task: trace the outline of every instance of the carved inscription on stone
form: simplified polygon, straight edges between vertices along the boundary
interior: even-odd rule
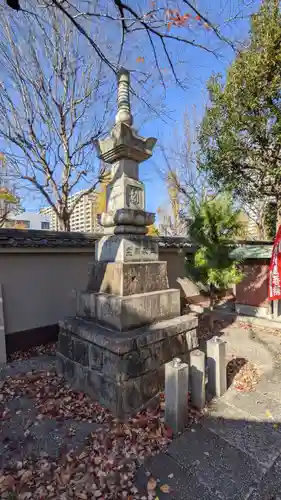
[[[129,185],[127,185],[126,192],[126,202],[128,207],[131,208],[141,208],[142,203],[142,189],[139,188],[135,186]]]
[[[126,249],[125,254],[126,257],[132,257],[133,255],[133,248],[130,246],[129,245]]]

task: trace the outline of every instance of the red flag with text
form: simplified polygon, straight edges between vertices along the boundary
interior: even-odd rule
[[[271,260],[269,270],[269,283],[268,300],[274,300],[281,299],[281,226],[279,226],[275,239],[273,247]]]

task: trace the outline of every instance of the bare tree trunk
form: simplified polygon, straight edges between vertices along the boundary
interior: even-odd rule
[[[67,215],[61,215],[59,218],[59,225],[60,231],[65,232],[70,232],[70,217]]]
[[[211,284],[210,286],[210,307],[209,324],[210,332],[212,333],[214,330],[214,309],[216,304],[218,300],[217,294],[214,287]]]

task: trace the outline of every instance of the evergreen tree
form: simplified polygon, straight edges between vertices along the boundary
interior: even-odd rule
[[[210,299],[210,309],[213,309],[217,301],[220,292],[241,281],[243,275],[238,265],[240,261],[231,259],[230,253],[234,246],[234,241],[243,229],[243,225],[240,220],[240,211],[234,208],[231,199],[229,195],[222,195],[212,198],[206,198],[197,203],[194,199],[191,204],[191,210],[193,221],[190,227],[190,236],[192,241],[198,248],[187,263],[187,273],[189,278],[198,283],[209,293]]]
[[[249,43],[247,48],[239,53],[228,71],[225,83],[219,75],[212,77],[208,85],[210,101],[201,126],[199,140],[201,148],[200,161],[200,168],[208,174],[213,185],[223,189],[230,189],[241,199],[251,203],[261,199],[276,202],[279,219],[281,210],[281,17],[279,0],[264,0],[258,13],[252,17]]]

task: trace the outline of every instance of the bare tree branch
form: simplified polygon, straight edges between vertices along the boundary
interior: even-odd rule
[[[31,20],[9,18],[3,13],[0,23],[0,135],[5,145],[4,151],[13,168],[13,174],[23,187],[29,187],[36,192],[52,207],[59,219],[61,229],[70,230],[70,218],[74,208],[69,199],[75,190],[85,188],[85,196],[93,191],[103,179],[104,171],[98,167],[94,141],[108,130],[107,124],[112,115],[112,85],[108,84],[106,68],[101,59],[86,48],[81,54],[81,37],[67,17],[59,10],[46,8],[35,25]],[[75,206],[84,195],[82,192]]]

